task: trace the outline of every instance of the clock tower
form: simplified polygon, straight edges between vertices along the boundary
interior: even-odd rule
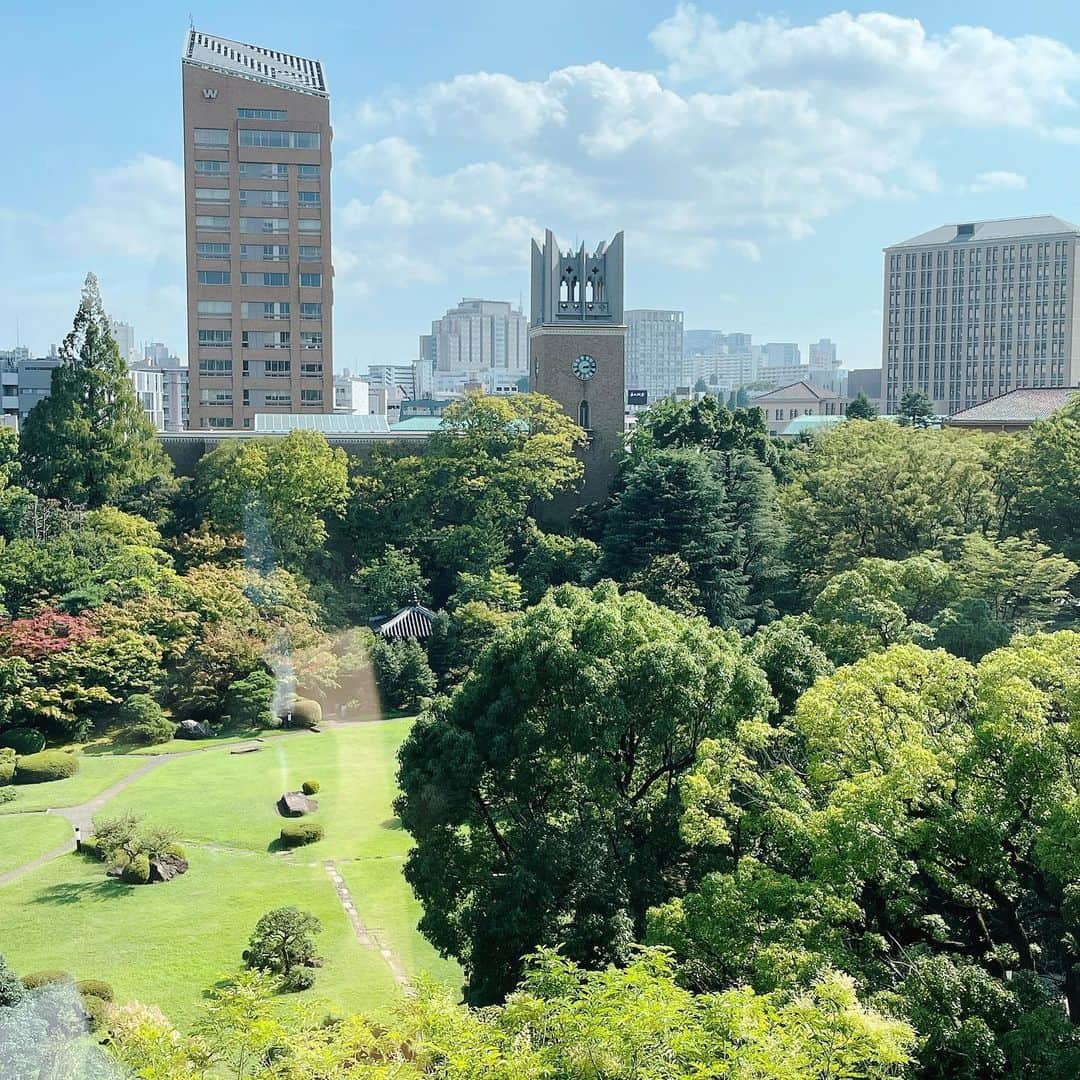
[[[529,335],[530,357],[530,390],[552,397],[588,434],[588,443],[578,452],[586,468],[580,491],[558,502],[555,515],[567,520],[575,507],[604,499],[609,492],[625,430],[625,326],[623,322],[623,232],[619,232],[610,243],[601,243],[594,253],[587,253],[584,244],[577,252],[560,250],[551,230],[547,230],[542,248],[534,239],[532,246],[531,311]]]

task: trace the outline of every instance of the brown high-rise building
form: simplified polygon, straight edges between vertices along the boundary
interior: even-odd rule
[[[188,340],[191,428],[253,428],[256,412],[333,412],[332,285],[330,214],[331,133],[328,92],[320,62],[213,36],[191,28],[182,60],[187,258]]]

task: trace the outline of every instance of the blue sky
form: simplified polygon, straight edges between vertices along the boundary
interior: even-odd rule
[[[428,322],[464,295],[528,300],[528,239],[549,225],[565,243],[627,231],[627,306],[682,308],[689,326],[753,332],[757,341],[835,339],[845,367],[874,366],[880,357],[881,247],[947,221],[1048,212],[1079,221],[1080,129],[1080,14],[1066,2],[910,4],[874,13],[815,4],[559,3],[533,8],[502,3],[294,4],[135,4],[14,3],[0,2],[0,85],[7,103],[0,205],[0,348],[14,343],[17,318],[22,341],[38,351],[64,336],[87,269],[98,272],[110,313],[135,324],[138,337],[184,346],[179,56],[188,20],[214,33],[322,59],[332,94],[336,368],[412,359]]]

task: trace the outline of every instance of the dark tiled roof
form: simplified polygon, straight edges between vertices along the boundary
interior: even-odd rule
[[[388,618],[372,626],[376,633],[388,640],[420,640],[428,638],[432,631],[435,615],[433,611],[420,604],[415,604],[404,608]],[[372,623],[378,622],[372,619]]]
[[[954,414],[950,418],[949,423],[1028,423],[1047,418],[1064,406],[1073,394],[1080,393],[1080,387],[1018,388],[1017,389]]]
[[[228,39],[203,32],[192,27],[189,31],[184,59],[199,65],[304,92],[328,96],[322,66],[319,61]]]

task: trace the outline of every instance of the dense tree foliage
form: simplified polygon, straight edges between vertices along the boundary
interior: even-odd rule
[[[610,584],[588,591],[564,585],[497,633],[461,686],[418,721],[402,750],[400,817],[419,842],[405,873],[426,906],[422,928],[441,949],[460,958],[468,972],[470,1000],[497,1001],[520,978],[522,957],[538,945],[558,944],[582,963],[625,959],[650,905],[664,900],[686,854],[678,834],[678,778],[693,767],[700,744],[762,717],[772,705],[764,678],[744,657],[733,639],[697,620],[684,619],[632,593],[621,597]]]

